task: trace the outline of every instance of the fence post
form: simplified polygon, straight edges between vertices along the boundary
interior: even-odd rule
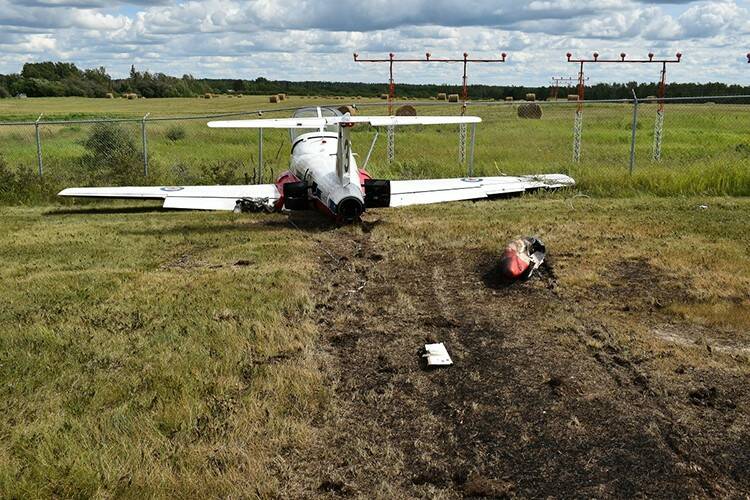
[[[476,123],[472,123],[471,136],[470,148],[469,152],[468,173],[468,177],[469,179],[473,178],[474,156],[475,150],[476,128]]]
[[[387,160],[388,164],[392,163],[395,158],[395,128],[392,124],[387,127]]]
[[[144,176],[148,178],[148,147],[147,142],[146,121],[150,113],[146,113],[142,119],[142,125],[141,129],[142,133],[143,158],[144,172]]]
[[[259,140],[258,149],[258,158],[259,156],[258,165],[258,179],[255,183],[263,183],[263,169],[264,165],[263,152],[263,129],[259,127],[258,131],[259,137],[258,142]]]
[[[577,109],[575,114],[574,125],[574,133],[573,156],[573,160],[576,164],[580,162],[581,150],[582,122],[582,109]],[[579,106],[583,106],[580,103]]]
[[[39,127],[39,123],[43,115],[41,113],[35,123],[35,133],[37,150],[38,170],[38,174],[41,179],[43,176],[43,169],[42,148],[40,131]]]
[[[660,161],[661,157],[662,141],[663,135],[664,113],[663,104],[661,101],[657,110],[654,128],[654,141],[653,146],[652,157],[654,161]]]
[[[629,172],[632,176],[634,170],[635,162],[636,131],[637,127],[637,123],[638,101],[636,93],[633,88],[632,92],[633,94],[633,114],[632,123],[631,142],[630,153]]]
[[[459,164],[464,165],[466,162],[466,149],[465,151],[466,143],[466,124],[462,123],[463,124],[459,124],[459,137],[458,158]]]
[[[459,143],[458,160],[460,165],[466,165],[466,140],[467,128],[465,123],[461,123],[459,126]],[[464,101],[461,111],[461,116],[465,115],[467,107],[466,101]]]

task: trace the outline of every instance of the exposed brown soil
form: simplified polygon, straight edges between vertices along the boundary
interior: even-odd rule
[[[322,352],[332,398],[328,413],[316,417],[317,432],[308,448],[289,451],[282,474],[285,494],[292,496],[437,497],[746,497],[750,492],[750,382],[738,366],[748,361],[741,352],[713,349],[705,333],[665,312],[666,305],[684,297],[683,284],[651,268],[645,260],[613,260],[604,273],[607,283],[573,291],[561,288],[555,262],[572,262],[580,256],[550,254],[543,267],[527,282],[507,284],[495,278],[494,258],[470,249],[452,251],[438,248],[410,260],[378,246],[367,230],[356,236],[325,238],[317,311]],[[429,370],[421,363],[417,350],[427,342],[444,342],[455,364],[451,367]]]

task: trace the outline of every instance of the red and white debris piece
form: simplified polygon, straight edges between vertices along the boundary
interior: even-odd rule
[[[513,241],[506,246],[501,258],[499,268],[503,277],[510,280],[524,279],[530,277],[533,272],[542,264],[545,256],[545,248],[543,243],[537,237],[525,237]]]

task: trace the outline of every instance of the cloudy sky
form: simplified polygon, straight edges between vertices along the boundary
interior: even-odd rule
[[[459,57],[464,50],[476,57],[493,57],[507,51],[508,63],[470,66],[471,83],[513,84],[546,84],[551,76],[573,76],[576,66],[565,62],[565,52],[584,57],[596,50],[604,57],[623,53],[644,58],[650,50],[658,56],[672,56],[678,51],[683,52],[683,62],[668,69],[670,81],[720,81],[750,84],[750,66],[744,56],[750,49],[750,0],[709,1],[583,0],[534,0],[524,4],[507,0],[210,0],[206,1],[30,0],[0,0],[0,73],[18,72],[25,61],[60,60],[73,62],[82,67],[105,66],[114,77],[126,76],[131,64],[142,70],[179,75],[190,73],[198,77],[224,77],[358,81],[378,82],[387,80],[387,65],[354,64],[352,51],[364,57],[381,57],[392,51],[401,57],[418,56],[429,50],[435,57]],[[398,82],[460,82],[460,65],[406,65],[396,66],[395,77]],[[589,69],[591,81],[657,80],[659,69],[654,65],[602,65]]]

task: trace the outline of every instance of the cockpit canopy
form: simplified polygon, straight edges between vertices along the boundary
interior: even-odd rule
[[[331,117],[342,116],[342,114],[337,108],[321,107],[308,107],[296,110],[293,115],[294,118],[306,118]],[[317,129],[290,129],[290,133],[291,141],[294,142],[296,138],[303,134],[320,131],[337,132],[337,127],[334,125]]]

